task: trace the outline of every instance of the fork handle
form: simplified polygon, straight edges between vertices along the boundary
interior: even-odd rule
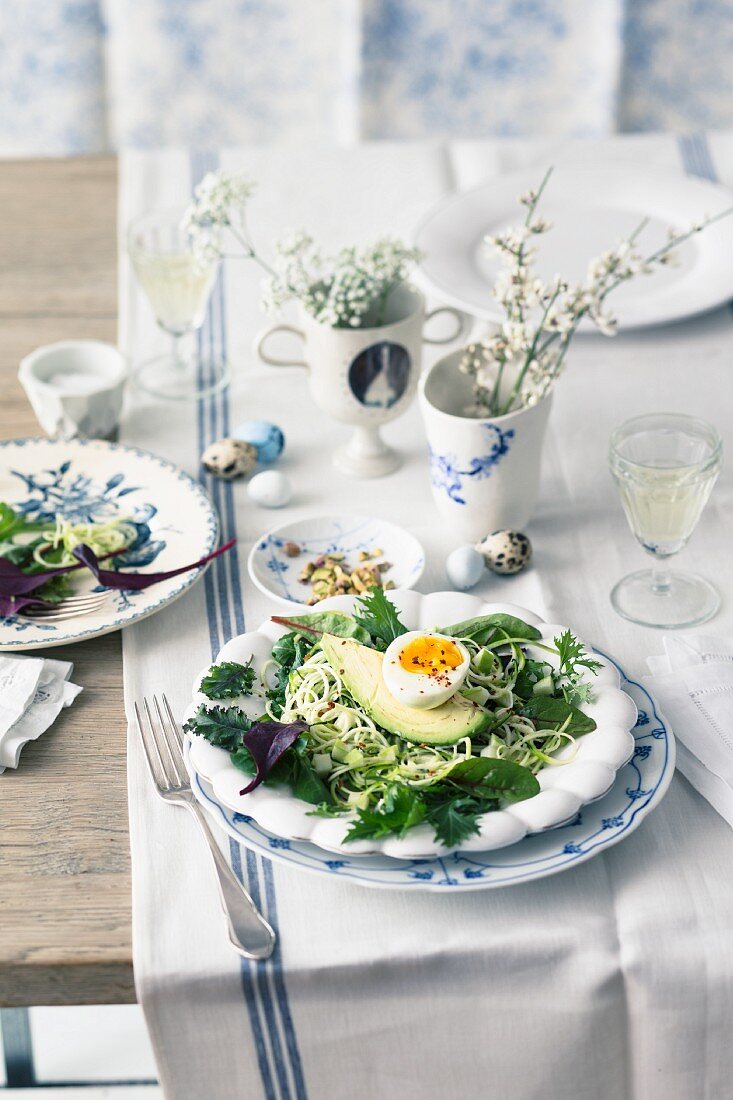
[[[194,801],[185,801],[186,805],[196,819],[208,843],[216,871],[222,907],[227,918],[230,944],[239,954],[248,959],[263,960],[269,958],[275,948],[276,938],[274,930],[259,912],[248,892],[235,876],[218,846],[202,808]]]

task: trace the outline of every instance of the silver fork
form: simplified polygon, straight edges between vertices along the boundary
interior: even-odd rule
[[[217,844],[204,811],[194,797],[182,753],[183,742],[181,731],[174,718],[167,697],[162,695],[162,706],[157,697],[153,696],[154,714],[147,699],[143,699],[144,722],[137,702],[134,706],[137,723],[151,776],[159,796],[165,801],[184,805],[192,812],[207,840],[217,874],[221,903],[228,921],[229,939],[232,946],[238,953],[248,959],[263,960],[272,954],[276,940],[275,932],[257,909],[251,897],[234,875]]]
[[[76,617],[90,614],[100,609],[110,596],[110,591],[106,590],[102,592],[91,592],[83,595],[67,597],[50,607],[27,606],[23,611],[18,613],[18,617],[34,621],[55,622],[61,622]]]

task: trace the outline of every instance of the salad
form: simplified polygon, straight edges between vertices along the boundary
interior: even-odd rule
[[[197,568],[230,549],[234,544],[234,539],[197,561],[172,570],[142,573],[100,567],[100,562],[122,556],[138,537],[135,525],[127,516],[95,522],[73,523],[59,512],[52,520],[32,518],[5,502],[0,502],[0,618],[10,618],[29,609],[52,608],[70,594],[74,577],[80,570],[89,571],[101,587],[129,591],[140,591],[160,582]]]
[[[454,848],[480,830],[480,816],[505,804],[531,798],[540,790],[536,774],[544,766],[559,766],[572,759],[577,739],[595,728],[595,721],[579,708],[592,699],[592,678],[601,666],[568,629],[548,644],[535,627],[511,615],[495,613],[428,630],[409,631],[382,589],[376,588],[358,598],[353,613],[319,611],[273,620],[288,629],[273,645],[272,656],[261,669],[229,661],[212,666],[199,684],[203,700],[184,728],[227,751],[244,776],[242,795],[264,783],[284,783],[318,815],[345,817],[347,840],[402,836],[419,824],[430,825],[437,841]],[[247,696],[249,713],[260,704],[261,714],[253,720],[242,707]]]

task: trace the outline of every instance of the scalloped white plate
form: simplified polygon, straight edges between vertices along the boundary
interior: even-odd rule
[[[603,666],[594,680],[594,700],[581,708],[596,720],[597,729],[579,738],[575,758],[559,766],[546,766],[538,774],[541,791],[533,798],[481,816],[479,833],[461,846],[463,852],[486,851],[507,847],[529,835],[554,828],[574,818],[581,806],[602,797],[612,787],[617,771],[627,763],[635,750],[632,732],[637,719],[637,708],[631,697],[621,689],[618,669],[606,656],[597,655]],[[230,809],[253,818],[268,831],[288,840],[308,841],[329,852],[341,855],[381,855],[402,859],[445,856],[450,850],[436,842],[431,827],[420,825],[402,838],[389,837],[379,841],[345,841],[349,818],[320,818],[312,815],[312,806],[294,797],[287,787],[263,785],[246,796],[238,794],[244,784],[242,774],[231,762],[228,753],[197,737],[190,737],[190,761],[195,773],[211,784],[215,799]],[[565,627],[544,623],[536,614],[513,604],[486,603],[475,597],[446,592],[425,595],[411,591],[389,593],[408,629],[433,628],[477,615],[501,611],[513,614],[538,627],[548,642]],[[272,644],[285,630],[268,620],[258,630],[235,637],[220,652],[216,661],[235,660],[244,663],[252,657],[258,673],[271,655]],[[317,608],[351,611],[356,598],[344,596],[321,601]],[[231,700],[254,717],[262,708],[257,698]],[[189,714],[206,698],[198,692],[198,677]],[[535,657],[548,658],[541,650],[535,650]]]

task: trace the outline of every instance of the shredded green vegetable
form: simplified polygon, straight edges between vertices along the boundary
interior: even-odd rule
[[[58,515],[54,527],[41,532],[43,542],[33,550],[33,560],[43,567],[63,566],[76,563],[73,553],[74,548],[82,544],[90,547],[98,557],[122,551],[133,542],[137,531],[128,518],[117,518],[105,522],[79,523],[74,524]]]
[[[416,788],[431,786],[447,776],[455,762],[478,756],[511,761],[529,768],[534,774],[546,765],[556,765],[570,761],[574,753],[564,753],[561,761],[554,756],[560,749],[575,745],[575,737],[561,728],[555,731],[537,730],[531,720],[513,712],[515,675],[524,665],[524,652],[518,644],[512,643],[513,656],[506,666],[495,652],[468,639],[461,640],[471,653],[471,667],[461,693],[495,711],[495,725],[490,731],[449,746],[426,746],[409,742],[381,730],[348,693],[342,679],[318,646],[299,668],[290,673],[285,693],[285,706],[278,716],[268,700],[267,715],[284,723],[302,719],[308,723],[308,751],[316,771],[328,785],[335,804],[345,809],[366,808],[396,782]]]

